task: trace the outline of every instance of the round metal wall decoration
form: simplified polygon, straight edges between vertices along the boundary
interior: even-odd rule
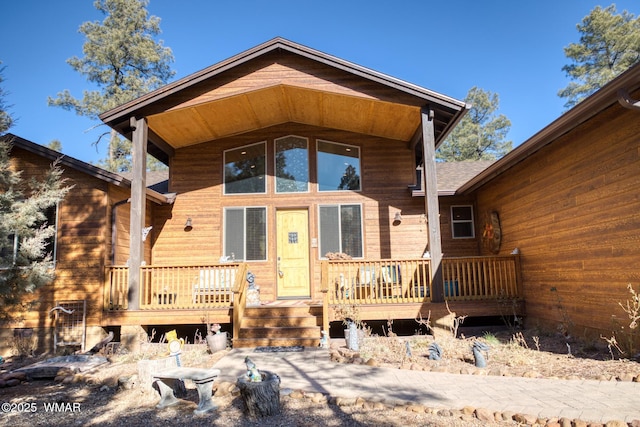
[[[484,227],[482,237],[483,243],[485,247],[495,254],[499,253],[501,242],[501,229],[499,217],[497,211],[491,211],[487,216]]]

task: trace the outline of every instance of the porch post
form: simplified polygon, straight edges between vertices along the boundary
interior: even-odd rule
[[[141,280],[140,275],[140,268],[144,259],[144,247],[142,239],[142,231],[145,224],[146,190],[146,162],[148,127],[145,118],[138,119],[131,117],[130,123],[133,130],[132,143],[132,169],[130,219],[129,286],[129,293],[128,298],[129,308],[134,310],[139,309]]]
[[[433,302],[444,302],[442,266],[442,256],[438,198],[437,189],[435,150],[434,113],[428,106],[422,109],[421,115],[422,119],[423,161],[424,166],[423,175],[425,195],[425,210],[427,214],[428,244],[431,263],[431,280],[433,293],[432,298]]]

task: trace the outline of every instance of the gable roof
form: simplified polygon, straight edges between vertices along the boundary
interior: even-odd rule
[[[156,90],[100,115],[102,121],[128,138],[131,131],[129,121],[131,117],[146,117],[149,127],[149,152],[164,161],[175,149],[250,131],[281,123],[294,122],[339,129],[405,141],[417,145],[416,135],[421,135],[421,109],[428,108],[434,111],[434,124],[437,144],[441,142],[467,111],[469,107],[466,103],[281,38],[276,38]]]
[[[640,62],[611,81],[596,92],[568,111],[496,162],[459,188],[458,193],[470,193],[505,172],[528,157],[589,120],[604,110],[618,103],[626,108],[639,109],[638,102],[633,103],[629,98],[629,94],[640,91]]]
[[[7,142],[13,146],[27,151],[54,162],[58,161],[60,165],[65,166],[103,181],[123,188],[131,188],[131,181],[122,175],[111,172],[53,150],[49,148],[35,143],[10,133],[7,134],[0,136],[0,140]],[[156,203],[163,204],[171,204],[175,199],[175,194],[163,194],[150,188],[146,188],[147,198]]]

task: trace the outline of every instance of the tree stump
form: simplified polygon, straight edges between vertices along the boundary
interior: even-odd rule
[[[238,378],[237,385],[244,402],[249,415],[256,418],[280,414],[280,393],[279,395],[280,380],[279,376],[273,373],[266,371],[259,371],[262,376],[262,381],[258,382],[251,382],[249,378],[245,376]]]

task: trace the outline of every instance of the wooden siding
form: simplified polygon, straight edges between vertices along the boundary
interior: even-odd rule
[[[248,262],[249,270],[256,275],[256,282],[261,288],[261,298],[266,301],[275,299],[275,210],[279,208],[309,208],[309,238],[318,240],[318,205],[334,203],[362,204],[363,210],[365,258],[414,258],[422,256],[427,242],[427,232],[422,216],[424,209],[423,198],[411,198],[407,185],[414,181],[413,154],[404,142],[291,123],[178,150],[172,161],[170,191],[178,193],[175,203],[170,207],[160,207],[156,212],[154,227],[157,232],[153,249],[153,265],[182,265],[216,263],[222,254],[223,241],[222,224],[223,206],[267,206],[268,261],[264,262]],[[361,148],[362,192],[318,192],[315,183],[316,139],[355,145]],[[267,195],[222,195],[223,150],[267,140]],[[312,182],[310,193],[275,194],[273,176],[274,166],[273,139],[287,135],[298,135],[309,139],[310,174]],[[320,275],[318,247],[310,248],[312,287],[312,299],[320,301],[321,297],[319,291]],[[402,212],[403,222],[393,226],[395,212]],[[193,229],[185,232],[184,225],[188,217],[192,218]]]
[[[172,107],[169,111],[149,116],[150,129],[177,148],[183,147],[288,122],[296,122],[409,141],[420,124],[420,108],[425,102],[381,84],[300,56],[281,51],[277,53],[271,53],[230,70],[214,79],[201,84],[197,90],[193,89],[192,98]]]
[[[87,325],[97,325],[101,324],[102,308],[102,274],[108,255],[105,249],[110,235],[108,228],[108,208],[107,183],[70,168],[65,168],[63,176],[74,187],[60,204],[58,214],[57,255],[54,282],[41,288],[35,295],[38,301],[37,309],[24,313],[24,319],[13,327],[51,327],[51,318],[48,311],[54,306],[56,301],[87,299]],[[12,166],[23,173],[22,177],[27,180],[33,177],[42,177],[51,164],[48,160],[21,149],[14,147],[11,152]]]
[[[502,231],[501,253],[506,254],[518,247],[522,254],[522,270],[528,321],[532,324],[540,323],[560,328],[569,327],[575,335],[604,333],[609,337],[613,328],[612,316],[628,328],[627,316],[617,304],[630,298],[626,285],[630,283],[637,289],[640,282],[640,192],[640,120],[637,112],[624,109],[616,104],[539,151],[477,191],[479,213],[496,210],[500,216]]]

